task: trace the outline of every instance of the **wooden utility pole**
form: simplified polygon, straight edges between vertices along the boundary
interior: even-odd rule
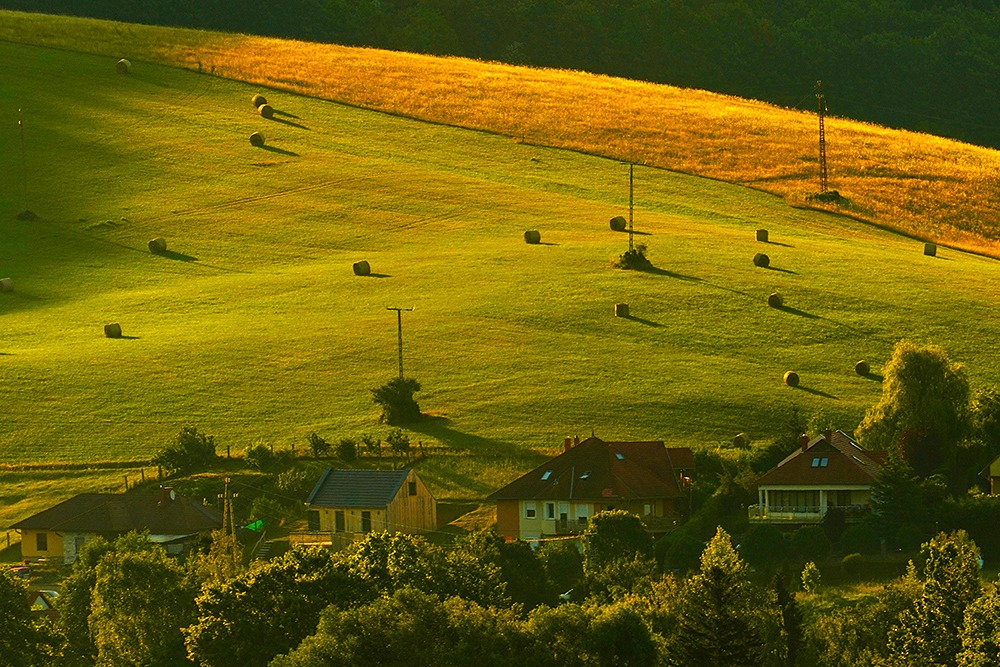
[[[629,228],[629,249],[630,253],[634,249],[633,242],[633,186],[634,182],[633,175],[633,169],[634,165],[631,161],[629,164],[629,216],[628,220]]]
[[[24,130],[23,116],[22,109],[18,108],[18,123],[20,138],[20,142],[22,161],[23,200],[24,204],[24,211],[28,212],[28,196],[27,177],[26,156]]]
[[[825,116],[827,109],[822,87],[822,81],[818,80],[815,84],[815,93],[817,100],[817,105],[819,125],[819,149],[821,192],[825,193],[827,190],[827,168],[826,153],[825,130]]]
[[[401,313],[404,311],[410,312],[414,308],[386,307],[387,310],[397,311],[398,344],[398,362],[399,378],[403,379],[404,375],[403,370],[403,344],[401,318]]]

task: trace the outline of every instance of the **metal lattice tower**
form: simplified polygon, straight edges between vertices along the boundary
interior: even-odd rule
[[[819,126],[819,149],[821,192],[827,192],[827,168],[826,153],[825,130],[825,116],[827,108],[822,88],[822,81],[817,80],[815,84],[815,93],[817,100],[817,106]]]

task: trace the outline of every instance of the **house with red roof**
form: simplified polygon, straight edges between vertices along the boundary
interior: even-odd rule
[[[803,434],[800,447],[757,480],[758,504],[748,507],[750,521],[792,525],[819,523],[831,508],[837,508],[844,512],[848,521],[859,519],[870,510],[871,491],[877,479],[880,467],[885,459],[885,451],[865,451],[856,441],[841,431],[828,431],[811,439]]]
[[[586,529],[590,517],[603,510],[621,509],[636,514],[653,534],[667,531],[690,512],[690,480],[694,470],[694,455],[689,448],[667,448],[663,441],[629,442],[606,442],[593,436],[581,442],[567,438],[563,453],[531,471],[490,495],[488,499],[496,502],[497,531],[508,540],[520,539],[531,540],[547,537],[576,535]]]

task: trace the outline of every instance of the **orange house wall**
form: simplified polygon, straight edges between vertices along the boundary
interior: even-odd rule
[[[496,514],[497,518],[497,530],[501,536],[508,540],[514,540],[519,538],[519,502],[516,500],[498,500]]]

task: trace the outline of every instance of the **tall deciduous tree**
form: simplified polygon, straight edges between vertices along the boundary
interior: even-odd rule
[[[967,606],[961,633],[962,650],[957,657],[957,667],[994,667],[1000,664],[1000,595],[994,593],[982,596]]]
[[[961,631],[967,608],[980,594],[978,551],[975,544],[963,530],[948,534],[940,533],[922,546],[922,555],[925,561],[922,591],[912,610],[905,611],[889,634],[889,646],[891,654],[901,665],[956,665],[956,656],[962,647]]]
[[[17,578],[8,568],[4,567],[0,569],[0,624],[0,665],[26,666],[41,664],[38,643],[40,638],[35,629],[29,605],[27,583]]]
[[[670,664],[681,666],[718,667],[737,665],[748,667],[764,664],[769,647],[765,645],[765,624],[776,611],[762,604],[763,595],[754,589],[747,576],[747,566],[734,550],[729,535],[720,527],[702,554],[700,571],[687,582],[682,593],[676,631],[670,639],[668,658]]]
[[[622,560],[631,561],[637,559],[652,560],[654,552],[652,540],[638,516],[623,510],[609,510],[596,513],[591,519],[583,534],[584,571],[589,576],[598,572],[612,562]]]
[[[970,389],[963,366],[950,360],[941,348],[934,346],[919,346],[905,339],[897,343],[885,368],[882,397],[869,411],[856,431],[860,441],[872,450],[901,451],[910,465],[925,475],[940,469],[949,470],[955,461],[955,449],[970,431],[969,407]]]

